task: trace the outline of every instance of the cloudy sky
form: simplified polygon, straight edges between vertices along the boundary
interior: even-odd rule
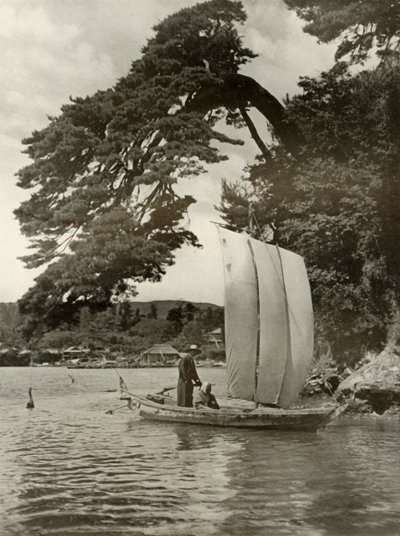
[[[28,194],[15,186],[15,171],[30,162],[22,152],[21,139],[47,125],[47,116],[57,114],[62,104],[68,101],[69,96],[85,96],[114,85],[118,78],[127,74],[132,60],[139,57],[141,47],[151,35],[154,24],[181,8],[197,4],[193,0],[0,0],[0,44],[2,52],[0,60],[0,217],[1,235],[0,302],[18,300],[31,285],[38,271],[26,270],[18,257],[26,253],[27,241],[20,233],[13,211]],[[200,250],[186,248],[178,253],[176,265],[170,269],[162,283],[141,285],[138,299],[182,299],[223,303],[222,265],[215,230],[210,221],[219,219],[212,206],[218,202],[221,177],[238,179],[253,148],[250,142],[243,147],[227,148],[229,158],[227,162],[211,167],[206,175],[185,182],[179,186],[199,199],[190,212],[188,222],[205,246]],[[299,75],[315,75],[333,63],[333,46],[319,45],[315,39],[303,33],[300,22],[293,13],[286,10],[281,0],[243,0],[249,18],[241,32],[247,45],[260,55],[244,72],[254,77],[278,98],[296,93]]]

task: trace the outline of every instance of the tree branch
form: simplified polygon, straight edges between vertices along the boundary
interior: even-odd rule
[[[258,132],[255,126],[247,112],[244,106],[240,106],[239,109],[253,139],[259,148],[265,159],[267,162],[271,157],[270,152],[258,133]]]
[[[297,126],[286,119],[284,106],[268,91],[251,77],[235,73],[229,73],[223,77],[223,83],[219,85],[214,85],[201,88],[188,105],[184,107],[186,111],[197,110],[209,110],[218,106],[241,108],[247,106],[253,106],[263,115],[272,126],[276,134],[292,155],[297,155],[299,151],[299,146],[302,140],[302,136]]]

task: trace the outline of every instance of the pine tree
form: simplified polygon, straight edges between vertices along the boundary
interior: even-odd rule
[[[229,0],[211,0],[182,10],[160,22],[154,29],[155,34],[144,47],[140,58],[133,62],[130,72],[112,88],[84,98],[74,98],[62,108],[59,116],[51,117],[48,126],[23,141],[32,163],[18,172],[18,185],[33,193],[15,212],[24,234],[30,238],[33,253],[24,259],[28,267],[49,266],[19,303],[21,311],[29,316],[29,330],[39,323],[55,326],[64,319],[71,318],[81,306],[88,306],[92,310],[104,308],[114,300],[127,299],[127,294],[135,295],[135,282],[159,280],[174,261],[174,252],[184,244],[199,245],[196,236],[182,225],[182,218],[195,199],[188,195],[178,196],[174,187],[179,178],[199,175],[207,164],[220,162],[226,158],[213,142],[238,144],[243,142],[217,130],[216,123],[221,120],[237,126],[246,125],[265,155],[268,151],[246,110],[252,106],[265,116],[266,122],[289,152],[296,153],[299,136],[296,126],[288,124],[283,105],[255,80],[240,73],[240,67],[256,56],[243,45],[237,28],[247,19],[241,2]]]

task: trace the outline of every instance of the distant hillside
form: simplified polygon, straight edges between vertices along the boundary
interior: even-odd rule
[[[174,307],[180,304],[184,305],[189,303],[196,307],[200,311],[205,311],[210,307],[213,311],[223,309],[223,307],[215,304],[199,302],[194,302],[183,300],[154,300],[156,301],[146,302],[136,301],[130,302],[133,310],[139,309],[142,315],[146,315],[150,312],[152,304],[156,307],[157,311],[157,315],[159,319],[166,319],[169,310]]]
[[[141,315],[147,316],[151,309],[152,305],[156,307],[158,319],[166,319],[169,310],[174,307],[180,304],[184,305],[190,303],[200,311],[205,311],[210,308],[214,311],[223,309],[223,307],[211,303],[193,302],[182,300],[155,300],[150,302],[138,301],[130,302],[133,312],[139,309]],[[19,324],[20,319],[17,304],[12,302],[0,302],[0,330],[11,330]]]

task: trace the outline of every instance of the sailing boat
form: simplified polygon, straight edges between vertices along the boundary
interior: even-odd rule
[[[305,266],[302,257],[285,249],[259,241],[243,233],[235,233],[219,226],[218,230],[222,247],[225,279],[225,340],[227,367],[227,382],[228,402],[220,404],[221,410],[185,408],[171,405],[169,397],[161,398],[159,403],[131,394],[136,401],[141,417],[155,420],[240,427],[253,427],[273,429],[295,429],[316,430],[337,416],[344,409],[333,406],[309,409],[289,409],[303,386],[310,368],[313,352],[313,313],[310,289]]]

